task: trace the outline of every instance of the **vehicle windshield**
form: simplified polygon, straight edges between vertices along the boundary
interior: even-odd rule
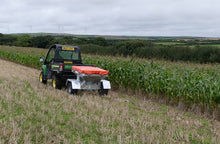
[[[64,59],[69,60],[80,60],[79,53],[79,51],[74,51],[60,50],[61,51],[56,52],[55,57],[55,59],[60,60]]]

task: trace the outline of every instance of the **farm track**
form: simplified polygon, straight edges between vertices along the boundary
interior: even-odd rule
[[[192,142],[209,143],[218,143],[220,140],[220,121],[209,119],[201,116],[195,115],[178,110],[173,107],[159,104],[149,100],[138,99],[122,92],[110,91],[109,96],[103,97],[99,97],[97,93],[89,92],[80,93],[80,96],[74,96],[67,94],[66,90],[54,90],[49,84],[45,86],[38,82],[39,70],[4,60],[0,60],[1,69],[0,74],[0,143],[77,143],[188,143]]]

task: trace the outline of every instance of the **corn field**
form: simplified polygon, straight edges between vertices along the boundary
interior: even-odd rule
[[[82,56],[83,63],[88,64],[93,64],[97,66],[110,71],[108,78],[114,86],[122,87],[136,91],[141,91],[148,94],[152,94],[164,96],[176,102],[182,101],[187,104],[197,104],[204,107],[211,108],[219,108],[220,100],[220,65],[206,66],[197,66],[179,65],[170,63],[166,64],[161,62],[142,60],[136,60],[133,58],[128,59],[108,57],[90,56]],[[39,57],[41,56],[45,56],[48,50],[41,50],[33,48],[28,48],[8,47],[0,46],[0,57],[21,63],[27,65],[40,68]]]
[[[144,91],[142,92],[161,95],[165,95],[166,97],[178,102],[180,100],[184,101],[187,104],[192,104],[197,103],[203,106],[208,107],[215,107],[220,104],[220,65],[212,68],[198,68],[177,66],[166,66],[157,62],[151,61],[140,62],[140,61],[132,59],[128,60],[116,59],[112,61],[110,57],[108,58],[101,58],[90,56],[92,57],[84,57],[83,61],[87,63],[92,63],[97,66],[101,67],[110,71],[109,78],[111,82],[120,87],[121,86],[135,90]]]

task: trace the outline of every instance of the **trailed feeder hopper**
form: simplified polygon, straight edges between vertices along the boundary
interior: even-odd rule
[[[66,81],[67,87],[67,92],[70,93],[76,94],[78,90],[98,90],[99,94],[102,95],[108,94],[108,90],[111,89],[110,81],[104,79],[108,76],[109,72],[109,71],[101,69],[101,68],[90,66],[72,66],[72,71],[75,75],[76,73],[76,79],[67,79],[67,83]]]

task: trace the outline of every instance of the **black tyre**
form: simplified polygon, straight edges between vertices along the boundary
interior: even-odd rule
[[[100,88],[98,91],[100,96],[103,96],[108,94],[108,89],[104,89],[103,86],[102,82]]]
[[[39,81],[44,84],[47,84],[47,80],[44,80],[44,76],[42,71],[39,76]]]
[[[72,89],[72,84],[69,82],[67,85],[67,91],[69,94],[73,94],[77,95],[78,91],[77,89]]]
[[[62,87],[62,83],[61,79],[55,76],[54,76],[52,80],[52,87],[56,89],[61,89]]]

